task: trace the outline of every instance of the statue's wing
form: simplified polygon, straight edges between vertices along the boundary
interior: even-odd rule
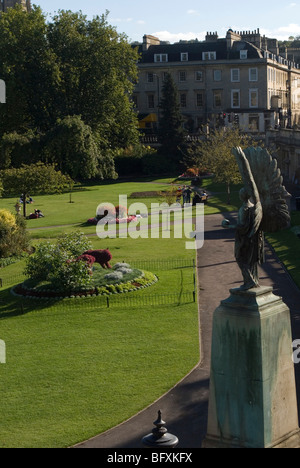
[[[275,232],[280,230],[289,226],[290,220],[290,215],[286,201],[286,198],[288,194],[283,184],[283,179],[280,171],[277,165],[276,159],[272,158],[268,151],[260,147],[251,147],[244,150],[244,154],[248,161],[253,178],[259,194],[259,197],[263,211],[263,215],[261,227],[265,232]]]
[[[252,172],[251,167],[247,158],[244,152],[240,147],[235,147],[232,151],[237,161],[241,175],[243,180],[244,186],[247,192],[251,198],[254,205],[254,222],[253,227],[249,235],[249,238],[256,233],[260,227],[262,222],[263,216],[263,212],[262,205],[260,199],[260,195],[254,178]]]

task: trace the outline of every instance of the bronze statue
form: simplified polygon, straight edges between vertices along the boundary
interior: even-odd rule
[[[258,148],[251,147],[243,151],[240,147],[236,147],[232,151],[237,161],[244,185],[244,187],[240,192],[240,197],[243,203],[238,213],[238,218],[236,226],[232,226],[228,220],[223,220],[222,227],[235,227],[236,231],[235,246],[235,258],[243,276],[244,282],[240,289],[248,290],[259,286],[258,265],[264,262],[264,232],[276,232],[289,226],[290,220],[290,216],[286,200],[287,192],[283,184],[283,179],[280,171],[277,166],[277,161],[271,157],[267,150],[257,147]]]

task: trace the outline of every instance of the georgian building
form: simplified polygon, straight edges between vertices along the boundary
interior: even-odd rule
[[[31,10],[31,7],[30,0],[0,0],[0,13],[1,11],[6,12],[7,10],[7,8],[13,7],[17,4],[21,4],[26,12]]]
[[[159,104],[165,74],[170,72],[178,88],[180,105],[186,128],[192,133],[196,133],[202,126],[208,123],[212,126],[238,124],[243,131],[255,133],[264,133],[268,128],[289,127],[300,124],[300,65],[295,63],[280,55],[278,41],[261,35],[259,30],[238,32],[229,29],[225,38],[219,38],[217,33],[207,33],[205,41],[193,41],[171,44],[162,42],[154,36],[145,35],[142,44],[138,44],[140,54],[139,67],[139,81],[135,88],[134,97],[140,120],[140,127],[151,131],[159,125]]]

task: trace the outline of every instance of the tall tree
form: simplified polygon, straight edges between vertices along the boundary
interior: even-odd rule
[[[168,155],[178,161],[182,158],[182,151],[185,145],[185,132],[183,126],[183,119],[180,110],[178,91],[170,72],[165,75],[164,83],[162,89],[162,98],[160,103],[161,117],[159,123],[159,141],[162,146],[161,150],[164,154]]]
[[[73,13],[69,11],[60,11],[48,23],[40,7],[34,7],[31,12],[26,14],[17,6],[0,15],[0,76],[6,82],[7,94],[6,104],[0,107],[0,138],[5,134],[15,133],[14,137],[6,139],[6,160],[0,166],[5,166],[9,158],[7,151],[12,150],[9,146],[12,141],[17,141],[19,145],[22,140],[18,135],[28,135],[28,130],[33,131],[36,137],[33,141],[44,141],[43,137],[67,117],[81,116],[82,122],[90,127],[99,151],[106,156],[100,160],[99,169],[103,169],[102,174],[113,172],[111,152],[119,148],[124,148],[139,141],[137,118],[131,100],[131,96],[137,77],[137,51],[132,48],[125,36],[118,33],[107,21],[107,13],[90,20],[81,13]],[[18,150],[18,156],[23,152]]]
[[[42,130],[47,128],[53,119],[52,115],[55,102],[53,90],[57,88],[59,81],[58,69],[55,55],[48,45],[46,20],[40,8],[34,8],[31,13],[26,14],[18,4],[15,8],[9,8],[7,13],[1,13],[0,18],[0,76],[5,81],[7,98],[5,105],[0,107],[0,130],[1,134],[13,131],[21,133],[31,128]]]
[[[117,33],[114,27],[110,26],[107,21],[108,13],[89,20],[81,13],[73,13],[69,11],[60,11],[49,24],[48,32],[49,46],[56,55],[61,79],[60,83],[58,109],[60,113],[57,117],[69,115],[81,115],[83,121],[101,133],[102,138],[106,138],[110,146],[116,147],[120,146],[124,147],[136,140],[138,135],[136,122],[136,117],[130,97],[137,79],[137,69],[136,64],[138,57],[137,52],[130,45],[125,35]]]
[[[62,172],[70,175],[73,179],[80,178],[88,179],[92,177],[97,177],[102,179],[115,177],[114,164],[113,157],[109,162],[106,158],[109,157],[104,155],[90,126],[86,125],[82,120],[80,116],[68,116],[58,121],[54,128],[48,132],[44,141],[43,158],[49,163],[54,163]]]

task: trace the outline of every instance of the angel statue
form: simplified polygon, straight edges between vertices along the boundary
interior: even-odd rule
[[[235,244],[235,258],[243,276],[244,282],[240,289],[247,290],[254,288],[259,287],[258,265],[264,262],[264,232],[275,232],[280,230],[289,226],[290,220],[290,216],[286,200],[287,192],[283,184],[283,179],[280,171],[277,166],[277,161],[271,157],[267,150],[260,147],[250,147],[243,151],[240,147],[235,147],[232,151],[237,161],[244,185],[240,192],[240,197],[243,204],[239,210],[237,224],[233,226],[227,219],[222,222],[223,227],[235,227],[236,231]]]

